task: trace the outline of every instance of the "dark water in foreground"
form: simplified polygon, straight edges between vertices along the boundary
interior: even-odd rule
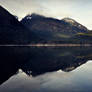
[[[0,47],[0,92],[91,92],[92,90],[92,48],[90,47]]]

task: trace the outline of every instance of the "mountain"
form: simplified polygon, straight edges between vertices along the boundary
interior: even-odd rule
[[[79,23],[74,20],[69,18],[65,18],[61,20],[53,18],[47,17],[41,15],[35,14],[33,13],[32,15],[28,15],[24,17],[21,21],[22,24],[37,35],[38,37],[38,39],[36,39],[36,42],[43,43],[65,43],[69,42],[67,43],[71,42],[72,39],[76,34],[81,33],[88,33],[89,31],[88,29]],[[35,43],[35,40],[31,41]]]
[[[26,44],[30,43],[32,37],[33,38],[32,34],[33,36],[33,33],[31,31],[26,28],[23,24],[18,21],[16,17],[11,14],[5,9],[1,6],[0,7],[0,44]]]
[[[22,44],[39,43],[92,43],[91,38],[92,40],[92,32],[91,32],[84,26],[74,20],[70,18],[65,18],[61,20],[53,18],[47,17],[41,15],[35,14],[34,13],[30,15],[25,16],[19,23],[17,16],[15,16],[9,13],[7,10],[0,6],[0,44]]]
[[[87,28],[79,23],[73,19],[69,18],[66,18],[62,19],[62,20],[70,24],[71,25],[76,27],[80,29],[81,30],[86,30],[84,31],[89,30]]]

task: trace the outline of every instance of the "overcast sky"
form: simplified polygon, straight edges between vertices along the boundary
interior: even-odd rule
[[[80,23],[86,26],[87,28],[92,29],[92,0],[0,0],[0,5],[2,5],[4,7],[13,14],[19,16],[17,17],[21,18],[28,14],[35,13],[41,14],[46,16],[53,17],[61,19],[65,17],[69,17],[74,19]]]

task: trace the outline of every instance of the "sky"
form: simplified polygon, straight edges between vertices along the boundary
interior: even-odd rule
[[[87,28],[92,30],[92,0],[0,0],[0,5],[7,9],[10,13],[19,17],[19,19],[20,19],[27,15],[28,14],[36,13],[39,14],[44,15],[48,17],[52,17],[60,19],[67,17],[69,17],[76,20],[77,21],[87,27]]]

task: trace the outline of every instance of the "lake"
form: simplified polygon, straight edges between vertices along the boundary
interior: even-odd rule
[[[16,47],[18,46],[5,47],[1,46],[0,49],[0,92],[91,92],[92,90],[92,48],[90,47],[48,47]]]

